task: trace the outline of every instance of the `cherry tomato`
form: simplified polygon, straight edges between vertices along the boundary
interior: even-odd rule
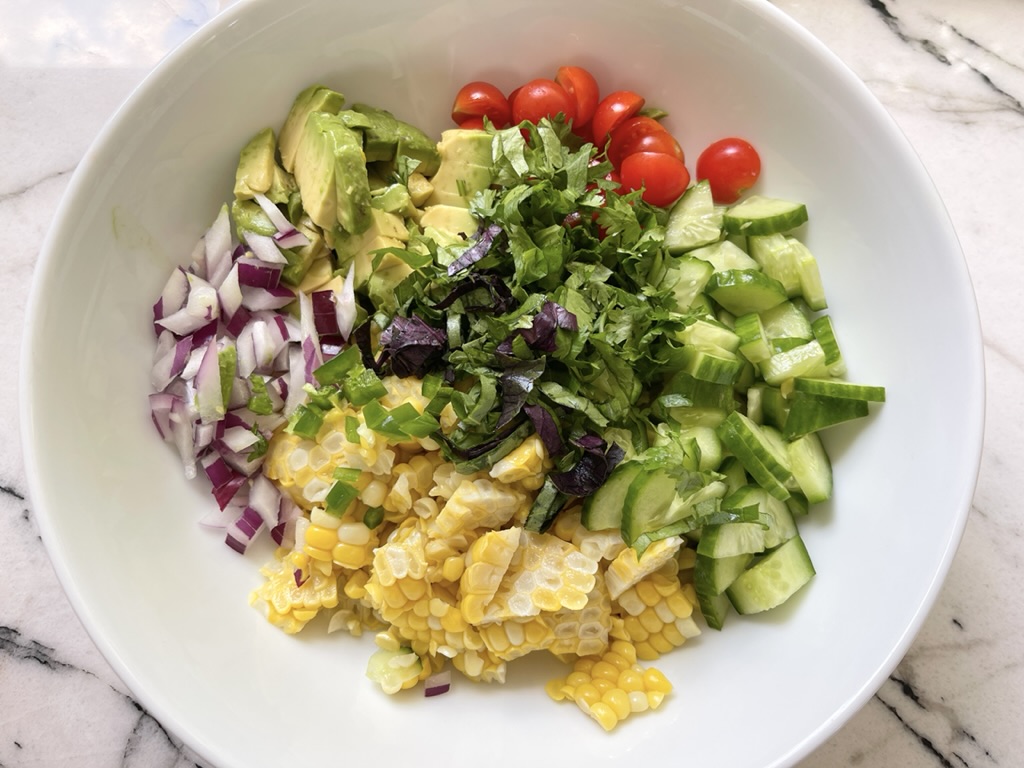
[[[584,126],[591,121],[599,99],[599,88],[596,80],[591,73],[582,67],[574,66],[563,66],[558,69],[554,80],[565,89],[576,102],[576,117],[574,125]]]
[[[633,116],[642,109],[645,101],[642,97],[632,91],[617,91],[608,95],[601,100],[596,108],[591,122],[593,135],[596,144],[599,148],[603,149],[612,131],[627,119]]]
[[[485,129],[484,119],[481,115],[477,117],[470,117],[458,123],[460,129]]]
[[[454,122],[460,125],[468,119],[487,116],[496,127],[502,128],[508,125],[511,115],[511,109],[509,101],[497,87],[487,82],[481,81],[473,81],[463,86],[458,92],[453,103],[451,115]]]
[[[743,192],[751,187],[759,178],[761,163],[759,155],[753,146],[743,139],[732,137],[715,141],[703,151],[697,160],[696,173],[699,180],[707,179],[710,185],[714,201],[723,204],[730,204],[736,201]]]
[[[607,152],[608,158],[614,167],[619,167],[625,157],[636,152],[658,152],[676,156],[680,161],[684,161],[683,151],[678,143],[661,123],[649,117],[639,115],[625,119],[612,133]]]
[[[644,188],[642,199],[653,206],[667,207],[682,195],[689,184],[690,176],[684,163],[673,155],[651,152],[638,152],[628,156],[623,160],[620,170],[623,192]]]
[[[512,120],[516,123],[526,120],[537,124],[543,117],[553,118],[559,113],[563,113],[567,121],[576,119],[576,103],[573,97],[559,84],[549,79],[539,78],[526,83],[517,90],[512,105]]]

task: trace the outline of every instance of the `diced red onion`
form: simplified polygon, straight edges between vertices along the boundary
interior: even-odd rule
[[[280,309],[295,300],[295,295],[291,290],[283,286],[269,289],[252,286],[247,286],[243,284],[241,288],[243,296],[243,306],[252,311]]]
[[[335,302],[337,296],[332,289],[313,291],[310,296],[316,330],[318,334],[329,336],[340,335]]]
[[[233,468],[229,466],[219,454],[215,453],[208,453],[203,458],[201,463],[204,470],[213,487],[217,488],[222,486],[233,480],[238,474]]]
[[[186,478],[191,479],[197,475],[194,446],[193,429],[194,418],[191,411],[182,398],[175,398],[172,403],[169,418],[173,438],[183,464]]]
[[[149,401],[152,419],[155,426],[162,439],[169,442],[173,440],[171,417],[171,412],[174,401],[181,400],[174,395],[164,392],[149,394]]]
[[[451,682],[451,676],[450,671],[446,670],[430,675],[425,682],[424,694],[426,698],[446,693],[450,690]]]
[[[151,372],[151,384],[154,390],[162,391],[177,377],[183,372],[188,361],[192,347],[192,335],[176,341],[171,349],[160,359],[154,365]]]
[[[238,281],[240,286],[248,286],[267,289],[276,289],[280,283],[281,267],[259,258],[243,257],[234,262],[238,270]]]
[[[231,236],[229,215],[227,205],[222,205],[221,210],[205,236],[204,241],[205,245],[204,249],[206,262],[206,279],[213,287],[218,287],[227,275],[232,263],[232,255],[233,245]]]
[[[278,232],[286,232],[295,228],[292,224],[276,205],[263,194],[257,193],[254,197],[258,204],[274,225]]]
[[[340,335],[347,342],[354,327],[356,316],[356,306],[354,290],[354,263],[349,269],[341,290],[335,300],[337,323]]]
[[[309,239],[303,233],[293,228],[288,231],[280,231],[273,237],[279,247],[288,249],[305,247],[310,243]]]
[[[224,484],[218,487],[212,489],[212,493],[219,506],[222,508],[226,506],[240,489],[247,483],[247,477],[241,474],[237,474]]]
[[[219,317],[219,300],[216,289],[203,279],[190,273],[186,273],[189,285],[188,295],[184,306],[175,312],[156,321],[161,326],[181,336],[185,335],[194,331]]]
[[[260,438],[251,429],[247,429],[243,427],[233,427],[225,430],[224,435],[220,438],[229,449],[234,452],[239,453],[251,448]]]
[[[305,383],[316,384],[316,380],[312,372],[324,363],[321,350],[315,321],[313,304],[310,296],[304,292],[299,293],[300,324],[302,335],[303,370]]]
[[[177,267],[172,272],[168,279],[159,298],[153,308],[154,314],[154,321],[160,320],[184,307],[189,291],[189,284],[186,271],[181,267]]]
[[[252,232],[246,231],[243,234],[247,244],[254,255],[261,261],[273,264],[288,264],[287,259],[281,251],[273,237],[262,235]]]
[[[289,416],[305,400],[305,393],[303,389],[305,382],[305,367],[303,351],[299,345],[291,345],[288,349],[289,361],[287,379],[287,392],[284,410],[284,415]]]
[[[249,505],[258,512],[269,528],[278,524],[281,506],[281,493],[271,480],[261,473],[253,477],[250,490]]]
[[[199,520],[199,524],[207,528],[224,529],[228,527],[244,510],[245,504],[238,501],[239,492],[231,502],[222,509],[217,505],[211,505],[204,516]]]
[[[221,317],[225,324],[225,329],[230,336],[237,337],[250,318],[250,313],[242,305],[243,296],[240,287],[238,271],[238,265],[234,264],[218,289],[218,295],[220,303]]]
[[[211,342],[207,346],[201,363],[194,379],[199,416],[202,423],[213,423],[220,420],[226,411],[221,386],[218,345]]]
[[[194,430],[194,452],[197,456],[203,451],[211,445],[217,436],[218,423],[196,423]]]
[[[245,553],[248,547],[264,527],[264,522],[258,513],[247,505],[237,519],[228,526],[226,534],[225,541],[230,547],[241,554]]]

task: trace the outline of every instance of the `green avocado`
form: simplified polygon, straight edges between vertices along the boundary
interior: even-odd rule
[[[273,130],[268,127],[254,135],[241,150],[235,176],[234,194],[237,199],[252,199],[256,193],[265,194],[273,184],[276,165],[275,158],[276,142]]]
[[[442,139],[438,146],[441,163],[437,172],[430,180],[434,188],[427,205],[447,205],[467,208],[473,195],[490,186],[493,177],[492,168],[491,135],[485,131],[470,129],[452,129],[442,133]]]
[[[341,110],[345,102],[343,95],[318,84],[314,84],[300,92],[294,101],[279,134],[278,142],[282,165],[287,172],[294,172],[294,161],[308,116],[314,112],[326,112],[334,115]]]
[[[247,231],[267,236],[273,236],[277,231],[276,227],[260,206],[253,200],[234,199],[231,206],[230,216],[235,226],[235,234],[238,239],[242,239],[240,232]]]
[[[294,160],[294,172],[304,209],[314,223],[327,231],[338,227],[351,234],[364,233],[371,223],[370,191],[361,140],[358,134],[346,126],[338,116],[322,112],[313,112],[308,115]]]
[[[282,253],[289,263],[282,269],[281,280],[290,286],[298,286],[304,281],[312,265],[328,256],[328,249],[320,230],[307,221],[297,223],[297,229],[309,239],[308,245],[290,249],[282,249]]]
[[[395,183],[372,193],[371,203],[374,208],[387,212],[401,215],[405,217],[411,216],[414,208],[408,188],[404,185]]]
[[[433,175],[441,164],[438,149],[434,141],[418,128],[396,118],[390,112],[363,104],[354,104],[351,110],[370,122],[370,126],[363,129],[364,139],[364,146],[367,162],[392,161],[398,156],[406,156],[420,161],[417,170],[426,175]]]
[[[426,208],[419,222],[421,227],[425,230],[429,227],[435,230],[461,239],[465,239],[475,234],[479,227],[479,223],[475,216],[465,207],[452,205],[438,204]]]
[[[350,262],[355,264],[354,284],[358,287],[365,285],[372,273],[373,251],[385,248],[404,248],[409,239],[409,233],[404,220],[401,216],[376,209],[371,209],[371,223],[365,231],[357,235],[340,235],[335,238],[334,245],[341,271],[346,273]]]

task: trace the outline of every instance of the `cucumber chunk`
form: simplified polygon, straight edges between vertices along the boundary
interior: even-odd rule
[[[697,548],[697,554],[712,558],[721,558],[752,554],[762,552],[766,549],[765,540],[766,528],[759,523],[753,522],[733,522],[706,526],[702,530],[700,541]]]
[[[817,261],[806,245],[795,238],[787,238],[794,255],[799,281],[799,292],[812,310],[824,310],[827,306],[824,288]]]
[[[788,440],[847,421],[868,416],[869,409],[867,401],[823,396],[794,391],[788,399],[790,404],[789,412],[783,430],[783,436]]]
[[[770,439],[764,436],[763,429],[739,411],[734,411],[720,424],[718,432],[723,444],[742,464],[747,473],[762,487],[778,499],[785,500],[790,494],[787,484],[792,480],[792,472],[788,464],[788,457],[780,453]]]
[[[624,542],[631,545],[645,532],[658,529],[674,521],[668,516],[676,498],[677,479],[667,471],[662,469],[644,470],[636,474],[625,493],[620,528]]]
[[[885,388],[881,386],[864,385],[833,379],[798,377],[793,380],[793,389],[797,392],[804,392],[809,394],[873,402],[885,402]]]
[[[783,603],[811,580],[816,572],[801,537],[794,536],[741,574],[727,589],[726,593],[734,608],[741,614],[751,614],[766,611]]]
[[[753,554],[742,554],[729,557],[714,558],[697,553],[694,575],[694,583],[698,595],[703,594],[714,596],[722,594],[746,569],[753,560]]]
[[[625,462],[616,466],[606,481],[597,491],[586,498],[581,515],[581,523],[587,529],[593,531],[620,528],[625,497],[631,483],[642,470],[642,465],[638,462]]]
[[[725,619],[731,607],[731,603],[728,597],[724,594],[714,595],[698,591],[697,593],[700,610],[708,626],[713,629],[721,630],[724,625]]]
[[[781,352],[774,354],[767,360],[760,364],[762,376],[766,383],[778,386],[786,380],[799,376],[815,376],[828,375],[827,359],[825,351],[816,339]]]
[[[728,270],[712,274],[706,285],[706,291],[714,301],[728,311],[737,316],[751,312],[760,312],[776,306],[787,300],[788,296],[784,287],[780,282],[758,270]]]
[[[687,255],[709,262],[713,267],[714,271],[719,272],[734,269],[753,269],[758,270],[762,267],[740,246],[728,239],[690,251]]]
[[[680,253],[717,242],[722,236],[723,211],[714,206],[710,185],[706,180],[702,180],[687,190],[671,210],[666,226],[664,243],[670,253]]]
[[[823,315],[811,323],[812,332],[825,354],[825,364],[828,374],[835,377],[845,375],[847,369],[836,338],[831,318],[827,315]]]
[[[743,234],[748,236],[772,234],[786,232],[799,226],[808,220],[806,205],[800,203],[754,195],[729,208],[725,213],[723,223],[726,234]]]
[[[798,486],[808,503],[818,503],[831,498],[833,487],[833,477],[831,463],[818,435],[810,432],[787,443],[786,448],[792,472]]]
[[[781,234],[766,235],[752,236],[748,239],[750,255],[761,267],[766,274],[780,282],[786,290],[787,296],[792,297],[800,295],[800,280],[797,253],[791,246],[788,238]]]

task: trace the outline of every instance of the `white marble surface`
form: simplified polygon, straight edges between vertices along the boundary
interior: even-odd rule
[[[844,728],[801,764],[801,768],[901,766],[908,768],[979,768],[1024,764],[1024,642],[1024,526],[1017,501],[1024,418],[1024,348],[1018,340],[1024,329],[1024,266],[1015,225],[1020,219],[1024,161],[1024,4],[1017,0],[829,0],[776,0],[776,4],[830,46],[881,99],[913,143],[946,203],[960,237],[977,293],[985,337],[988,383],[988,419],[981,475],[965,536],[939,600],[908,654],[879,692]],[[0,266],[2,288],[0,354],[0,601],[0,768],[200,765],[133,698],[87,637],[55,578],[34,524],[19,444],[17,373],[27,286],[47,227],[73,170],[106,119],[162,55],[231,0],[0,0],[0,231],[5,234]]]

